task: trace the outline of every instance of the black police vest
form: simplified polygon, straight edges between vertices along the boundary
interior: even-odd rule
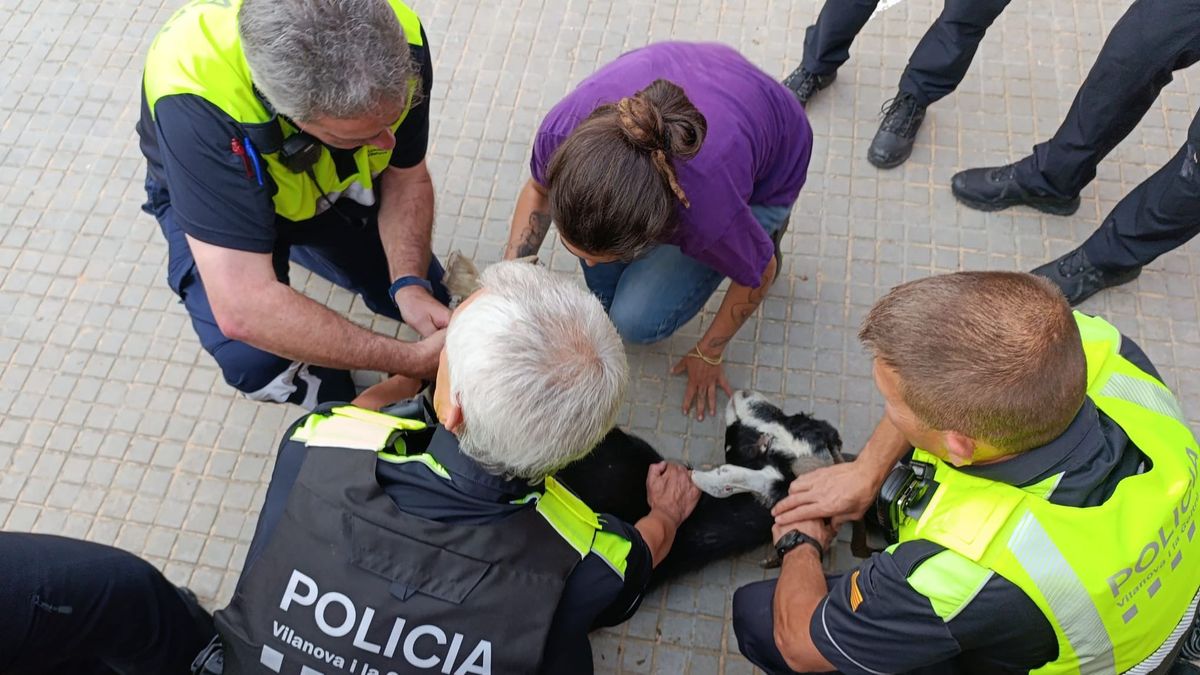
[[[225,648],[225,674],[276,673],[299,675],[438,673],[449,675],[537,672],[541,662],[547,635],[567,578],[581,557],[531,506],[496,522],[472,526],[437,523],[400,512],[375,479],[376,455],[369,451],[311,447],[281,518],[258,559],[241,575],[232,603],[214,617]]]

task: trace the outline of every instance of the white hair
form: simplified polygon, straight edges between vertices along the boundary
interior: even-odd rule
[[[463,427],[457,432],[462,451],[492,473],[537,481],[589,453],[615,423],[629,375],[622,340],[597,299],[580,286],[533,264],[507,261],[488,267],[481,276],[482,290],[452,317],[445,340],[451,393],[462,409]]]
[[[403,105],[408,99],[410,79],[420,77],[401,25],[388,0],[244,0],[238,15],[240,37],[255,84],[279,114],[304,122],[322,118],[349,119],[377,112],[381,105]]]

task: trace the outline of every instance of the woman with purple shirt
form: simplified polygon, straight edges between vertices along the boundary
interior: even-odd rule
[[[518,198],[505,258],[536,255],[553,221],[565,248],[581,259],[586,283],[602,302],[621,335],[630,342],[651,343],[666,338],[697,314],[726,276],[732,281],[717,313],[698,343],[671,371],[689,376],[683,409],[687,415],[695,404],[698,420],[716,412],[717,387],[731,393],[721,365],[724,348],[762,300],[779,270],[778,245],[807,172],[812,142],[812,132],[796,96],[734,50],[721,44],[659,43],[627,53],[590,76],[549,112],[536,135],[531,162],[532,177]]]

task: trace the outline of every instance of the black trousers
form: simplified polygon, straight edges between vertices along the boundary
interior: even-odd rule
[[[913,95],[922,105],[928,105],[953,92],[965,75],[986,31],[1011,0],[945,0],[943,11],[927,31],[911,55],[899,84],[899,91]],[[808,27],[805,38],[803,67],[810,72],[822,75],[831,74],[848,59],[850,46],[878,4],[880,0],[826,0],[814,25]]]
[[[1200,0],[1136,0],[1114,25],[1086,78],[1081,85],[1064,120],[1053,137],[1035,146],[1033,154],[1018,163],[1015,177],[1023,187],[1043,196],[1073,198],[1095,177],[1098,163],[1135,128],[1166,85],[1172,81],[1174,71],[1188,67],[1200,59]]]
[[[59,674],[86,675],[182,675],[189,672],[190,663],[214,634],[211,619],[205,611],[184,595],[149,563],[125,551],[98,544],[48,535],[0,533],[0,673],[7,675]]]
[[[1135,188],[1116,205],[1100,226],[1083,244],[1084,251],[1094,265],[1109,270],[1140,266],[1151,262],[1161,255],[1187,242],[1200,231],[1200,156],[1200,110],[1189,127],[1187,141],[1169,162]]]
[[[1200,0],[1136,0],[1112,29],[1060,128],[1051,139],[1035,146],[1033,154],[1017,163],[1015,177],[1019,184],[1038,195],[1074,198],[1095,176],[1098,163],[1133,130],[1177,71],[1200,60]],[[1110,269],[1143,265],[1192,238],[1200,228],[1200,181],[1196,168],[1196,148],[1200,148],[1200,113],[1192,123],[1185,143],[1172,160],[1121,200],[1083,247],[1089,258],[1098,267]]]

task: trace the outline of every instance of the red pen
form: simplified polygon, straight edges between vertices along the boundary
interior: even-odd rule
[[[241,141],[236,138],[231,138],[231,152],[242,159],[247,178],[254,178],[254,174],[251,162]]]

